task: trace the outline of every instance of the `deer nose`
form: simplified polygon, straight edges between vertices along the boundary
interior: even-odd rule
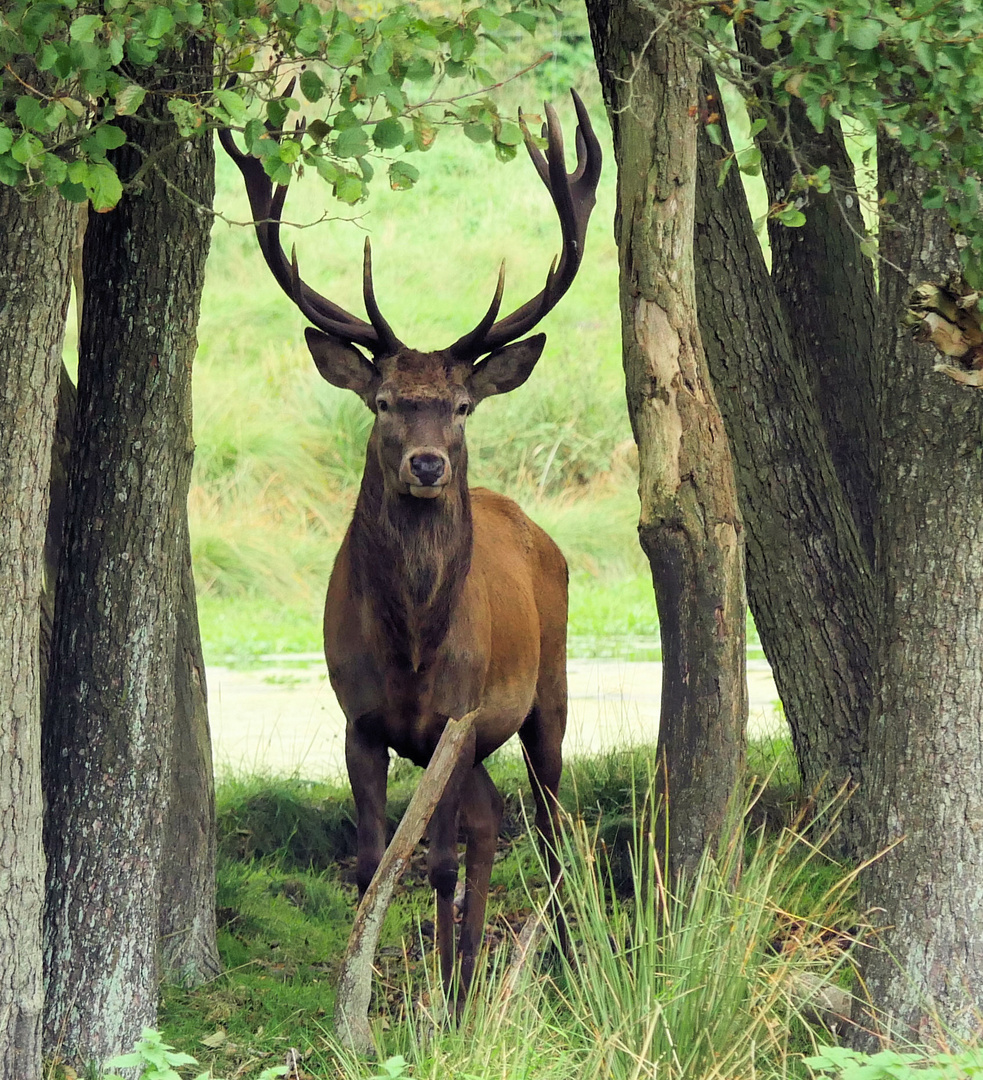
[[[431,486],[437,483],[443,476],[445,469],[445,463],[442,457],[433,453],[423,453],[413,456],[410,460],[410,469],[413,475],[422,486]]]

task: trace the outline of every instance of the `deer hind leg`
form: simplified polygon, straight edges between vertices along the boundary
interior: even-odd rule
[[[385,744],[365,737],[352,723],[346,729],[346,762],[356,808],[357,834],[356,880],[360,898],[368,887],[385,850],[387,841],[385,811],[389,754]]]
[[[566,922],[559,896],[562,871],[559,855],[559,814],[558,791],[562,769],[562,743],[566,720],[566,685],[565,672],[560,685],[545,700],[541,698],[533,707],[519,732],[525,752],[527,767],[536,807],[536,825],[544,860],[549,874],[552,892],[549,908],[560,950],[566,954],[568,938]]]
[[[491,873],[505,804],[484,766],[479,764],[472,770],[462,802],[462,811],[466,840],[466,881],[463,914],[458,949],[461,961],[461,969],[458,1008],[463,1005],[473,977],[477,954],[484,939],[486,912]]]

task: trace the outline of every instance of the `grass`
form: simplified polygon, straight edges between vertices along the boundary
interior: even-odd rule
[[[850,875],[786,827],[758,830],[747,824],[678,891],[667,888],[654,847],[649,750],[638,749],[576,761],[560,796],[568,816],[565,833],[566,897],[576,948],[570,960],[529,965],[511,997],[502,988],[510,942],[525,916],[545,901],[545,878],[528,827],[524,768],[515,757],[497,756],[490,768],[507,801],[506,826],[494,870],[488,914],[488,963],[462,1025],[444,1024],[432,956],[432,900],[420,848],[389,914],[377,960],[372,1011],[379,1065],[367,1064],[338,1047],[331,1026],[335,981],[353,912],[351,803],[348,789],[294,780],[227,779],[219,789],[220,861],[218,905],[224,974],[204,988],[165,987],[161,1020],[165,1038],[223,1076],[256,1077],[296,1049],[309,1080],[333,1080],[384,1075],[383,1062],[398,1076],[560,1080],[594,1074],[610,1079],[806,1076],[799,1056],[814,1049],[815,1030],[800,1014],[793,979],[804,971],[834,979],[849,959],[831,933],[851,924]],[[391,809],[395,821],[408,797],[417,771],[401,764],[394,769]],[[791,754],[786,744],[762,749],[773,769]]]

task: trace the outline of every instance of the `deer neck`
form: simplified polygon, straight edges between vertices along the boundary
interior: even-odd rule
[[[438,499],[421,499],[388,491],[371,444],[349,536],[355,589],[370,603],[378,629],[377,647],[389,663],[421,672],[429,665],[446,635],[471,564],[473,537],[470,494],[467,484],[465,450],[451,483]]]

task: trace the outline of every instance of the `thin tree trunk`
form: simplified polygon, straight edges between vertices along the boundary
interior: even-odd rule
[[[91,216],[84,249],[85,295],[80,353],[78,419],[69,478],[65,542],[60,565],[46,732],[48,899],[45,932],[47,975],[45,1030],[48,1046],[69,1060],[101,1060],[131,1044],[143,1026],[156,1023],[164,839],[167,826],[176,704],[175,676],[178,623],[186,546],[186,503],[192,459],[190,378],[210,219],[197,205],[211,202],[213,173],[211,140],[180,140],[164,108],[156,102],[157,114],[120,122],[141,149],[128,145],[116,152],[115,163],[123,178],[132,175],[150,153],[160,156],[137,193],[128,193],[111,214]],[[210,67],[207,47],[194,41],[183,59],[185,88],[199,90]]]
[[[907,1038],[934,1034],[933,1010],[937,1008],[947,1029],[964,1034],[977,1029],[983,992],[983,891],[978,870],[983,864],[983,525],[983,394],[933,371],[933,348],[915,343],[895,318],[884,322],[881,415],[884,451],[878,549],[878,578],[883,582],[878,687],[871,721],[870,754],[857,799],[868,853],[896,844],[867,870],[862,880],[863,905],[880,911],[879,922],[893,928],[883,936],[884,951],[864,951],[863,976],[885,1032]],[[957,252],[943,214],[922,209],[920,196],[929,183],[896,148],[882,147],[879,156],[879,184],[899,196],[892,212],[902,228],[882,232],[882,252],[906,274],[881,264],[881,298],[884,311],[900,316],[912,286],[924,280],[942,281],[958,269]]]
[[[43,589],[43,551],[48,501],[47,477],[55,415],[55,402],[69,292],[69,278],[76,211],[55,192],[44,190],[28,201],[12,188],[0,187],[0,218],[4,225],[5,252],[0,264],[0,822],[0,1080],[22,1080],[40,1075],[42,992],[41,925],[44,888],[44,861],[42,852],[41,731],[40,707],[42,678],[39,650],[38,617]]]
[[[640,456],[640,540],[651,564],[661,627],[664,669],[659,748],[660,769],[668,788],[668,843],[674,869],[692,867],[706,845],[718,837],[743,767],[746,712],[745,649],[744,539],[729,448],[710,381],[696,317],[693,253],[699,63],[683,39],[644,4],[588,0],[588,11],[602,85],[612,122],[618,173],[618,209],[615,230],[620,253],[623,344],[629,412]]]

